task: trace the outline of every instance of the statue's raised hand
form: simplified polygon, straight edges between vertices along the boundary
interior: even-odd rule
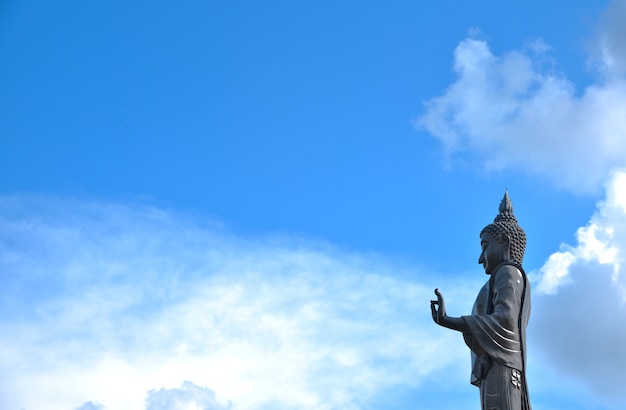
[[[435,289],[435,293],[437,297],[437,300],[431,300],[431,309],[433,320],[438,324],[443,325],[444,322],[447,315],[446,316],[445,302],[443,296],[439,290],[440,289]]]

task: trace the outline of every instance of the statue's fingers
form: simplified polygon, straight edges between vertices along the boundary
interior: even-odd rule
[[[435,293],[438,299],[438,301],[441,305],[443,302],[443,296],[439,289],[435,289]]]

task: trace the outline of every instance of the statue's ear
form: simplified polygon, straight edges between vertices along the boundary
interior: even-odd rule
[[[511,240],[509,236],[507,235],[503,235],[502,240],[503,238],[503,261],[508,261],[512,259],[511,254]]]

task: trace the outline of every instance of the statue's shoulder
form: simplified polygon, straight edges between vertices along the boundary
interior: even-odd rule
[[[522,268],[518,265],[513,263],[504,263],[497,267],[494,273],[494,281],[499,282],[507,282],[524,283],[525,279],[525,275]]]

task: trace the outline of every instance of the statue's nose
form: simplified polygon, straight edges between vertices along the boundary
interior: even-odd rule
[[[482,251],[481,253],[478,260],[478,264],[483,264],[484,260],[484,254]]]

